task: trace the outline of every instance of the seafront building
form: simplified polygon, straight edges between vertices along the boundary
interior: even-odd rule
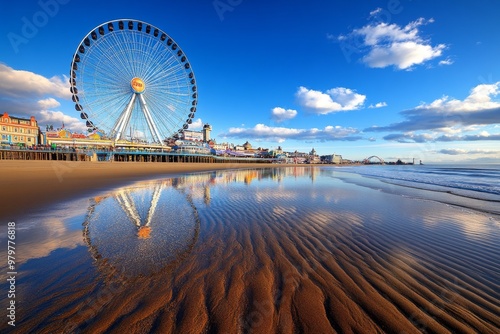
[[[320,157],[322,162],[329,164],[342,164],[343,162],[342,156],[337,154],[333,154],[331,155],[323,155]]]
[[[316,164],[321,163],[321,160],[319,156],[314,148],[311,148],[313,149],[309,152],[309,156],[307,162],[311,164]]]
[[[210,124],[205,124],[203,127],[202,131],[184,130],[179,136],[181,140],[197,141],[200,142],[209,143],[211,140],[211,136],[210,138],[212,128]]]
[[[11,116],[6,112],[0,117],[0,127],[1,141],[2,145],[14,145],[24,147],[31,147],[40,143],[40,130],[37,122],[34,116],[27,118],[23,118]]]
[[[3,152],[0,158],[14,159],[18,158],[22,159],[77,160],[88,160],[149,161],[177,161],[171,156],[163,156],[164,154],[183,155],[202,155],[225,159],[251,159],[275,161],[279,163],[338,164],[345,162],[340,155],[333,154],[320,157],[314,148],[309,152],[286,152],[279,146],[275,148],[254,148],[248,140],[244,144],[218,143],[211,137],[212,126],[208,124],[204,125],[201,131],[185,130],[166,141],[163,145],[152,143],[124,140],[116,140],[108,138],[105,133],[95,130],[89,133],[77,133],[65,128],[63,123],[61,128],[55,129],[51,126],[47,126],[46,131],[42,132],[39,127],[35,117],[26,118],[14,117],[4,113],[0,118],[0,131],[3,149],[21,148],[22,149],[35,150],[41,154],[22,152],[18,154]],[[43,156],[41,150],[47,150],[47,157]],[[140,156],[140,158],[129,156],[130,154]],[[201,158],[195,161],[206,161]]]

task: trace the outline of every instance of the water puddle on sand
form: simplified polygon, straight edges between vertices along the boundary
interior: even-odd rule
[[[189,194],[180,189],[172,187],[172,179],[122,188],[108,195],[92,198],[84,224],[84,238],[93,257],[96,261],[101,271],[127,278],[142,276],[147,277],[157,272],[188,254],[196,242],[199,232],[199,220],[197,211]]]

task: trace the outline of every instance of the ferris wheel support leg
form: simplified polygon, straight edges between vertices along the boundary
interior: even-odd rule
[[[130,121],[131,114],[132,108],[135,102],[136,96],[136,94],[133,94],[131,99],[122,113],[119,118],[112,131],[113,132],[115,133],[115,142],[121,138],[123,131],[126,127]]]
[[[145,226],[149,226],[151,224],[152,218],[153,217],[156,210],[157,204],[159,200],[161,193],[163,189],[163,184],[160,184],[155,186],[153,194],[150,208],[147,215],[146,222]]]
[[[149,128],[153,136],[159,142],[161,146],[164,146],[163,140],[162,140],[158,130],[156,127],[155,123],[153,121],[152,117],[148,108],[145,100],[142,94],[140,94],[139,97],[141,104],[142,110],[146,118],[148,125]]]
[[[132,223],[133,223],[138,227],[142,226],[141,225],[141,219],[134,202],[130,196],[129,195],[127,191],[120,191],[115,197],[116,200],[120,206]]]

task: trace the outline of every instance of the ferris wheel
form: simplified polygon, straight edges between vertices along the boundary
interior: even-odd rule
[[[177,43],[163,31],[153,25],[133,19],[120,19],[104,23],[91,30],[82,40],[73,56],[70,72],[70,88],[75,108],[85,122],[89,132],[96,132],[103,136],[116,142],[120,140],[165,145],[165,140],[178,137],[178,134],[189,128],[195,115],[197,102],[197,88],[194,73],[186,56]]]

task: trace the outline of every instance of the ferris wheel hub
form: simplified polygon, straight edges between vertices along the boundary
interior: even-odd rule
[[[146,87],[145,88],[145,84],[143,80],[137,77],[134,77],[131,81],[131,86],[132,90],[136,93],[143,93]]]

